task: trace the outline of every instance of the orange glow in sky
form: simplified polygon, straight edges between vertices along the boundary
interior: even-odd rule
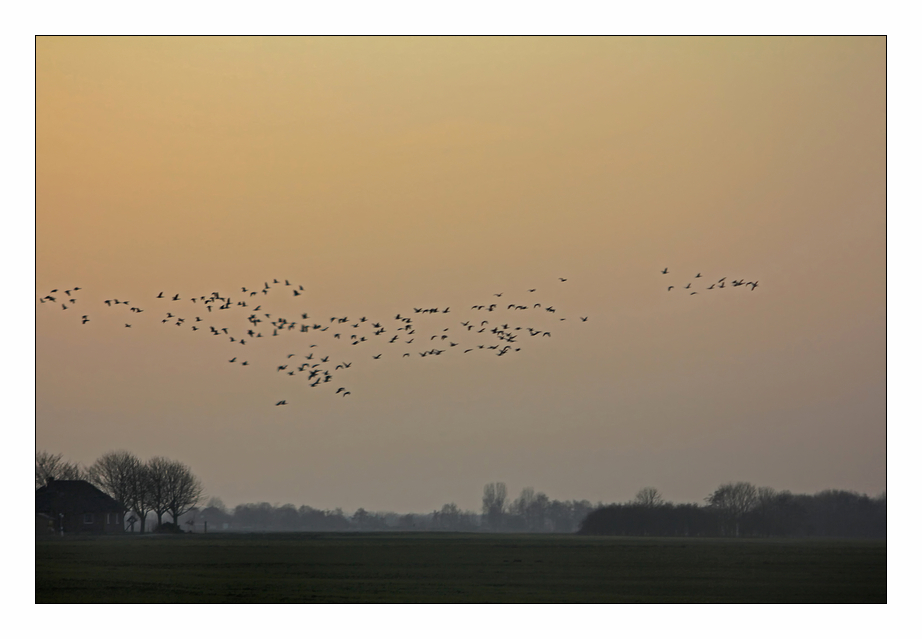
[[[428,512],[448,502],[477,511],[484,483],[504,480],[513,498],[527,485],[555,499],[627,500],[644,486],[656,486],[669,501],[700,501],[722,482],[745,481],[803,493],[833,488],[877,494],[886,487],[885,257],[886,189],[885,38],[180,38],[38,37],[36,50],[36,446],[86,464],[114,448],[183,460],[228,506],[253,500],[332,508]],[[287,375],[313,351],[353,365],[316,388],[305,374]],[[503,357],[466,325],[523,327]],[[386,343],[402,325],[397,315],[413,317],[415,343]],[[247,338],[248,316],[262,302],[264,338]],[[80,287],[68,309],[39,297]],[[266,325],[281,316],[300,325],[273,338]],[[213,291],[233,300],[231,309],[202,308]],[[302,312],[331,330],[301,333]],[[421,357],[422,343],[444,345],[446,353]],[[359,329],[369,339],[353,346],[347,337]],[[447,308],[450,313],[421,314],[413,308]],[[758,288],[728,285],[735,279],[758,282]],[[341,330],[329,318],[349,317]]]

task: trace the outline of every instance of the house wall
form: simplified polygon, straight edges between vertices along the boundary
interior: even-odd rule
[[[94,512],[90,513],[82,512],[77,513],[64,513],[64,534],[119,534],[124,533],[124,515],[112,512],[108,513],[109,517],[109,523],[107,523],[107,512]],[[87,514],[92,514],[92,522],[88,523],[84,520]]]

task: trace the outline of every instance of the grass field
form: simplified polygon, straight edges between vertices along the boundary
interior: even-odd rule
[[[704,539],[589,537],[559,535],[421,534],[410,533],[352,534],[268,533],[254,534],[163,535],[36,539],[36,603],[72,602],[670,602],[886,602],[886,541],[856,540]]]

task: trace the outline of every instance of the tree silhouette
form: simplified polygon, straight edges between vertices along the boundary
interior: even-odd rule
[[[88,480],[124,506],[126,510],[134,510],[133,505],[139,505],[143,503],[146,492],[145,482],[138,476],[142,472],[143,464],[139,458],[130,452],[122,450],[108,452],[101,456],[91,465],[87,471]],[[142,513],[136,511],[142,520],[141,525],[142,533],[144,525]],[[140,495],[135,493],[141,491]]]
[[[177,526],[179,525],[179,517],[194,508],[199,502],[203,493],[203,488],[198,478],[194,475],[189,467],[181,462],[170,460],[166,467],[166,489],[165,500],[166,510],[170,515]]]
[[[86,479],[86,473],[79,464],[63,461],[63,454],[52,454],[45,451],[37,451],[35,462],[35,487],[37,489],[46,484],[49,478],[61,480],[79,480]]]
[[[755,508],[758,502],[758,491],[753,484],[746,482],[724,483],[713,493],[706,498],[707,503],[714,509],[723,516],[723,520],[727,522],[733,527],[734,535],[738,537],[740,533],[740,523],[743,516]]]
[[[660,492],[655,487],[644,487],[635,495],[634,504],[644,507],[650,508],[662,506],[665,502],[665,501]]]
[[[485,484],[484,489],[482,507],[482,512],[492,530],[497,531],[502,527],[505,508],[505,502],[507,493],[505,483],[500,482]]]

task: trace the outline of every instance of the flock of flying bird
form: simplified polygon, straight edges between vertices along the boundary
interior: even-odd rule
[[[269,299],[269,293],[289,290],[292,298],[305,294],[304,285],[294,285],[288,280],[273,279],[256,288],[243,287],[234,297],[217,292],[186,298],[162,291],[147,302],[167,307],[159,323],[189,329],[214,338],[228,338],[228,345],[247,347],[227,360],[232,365],[249,366],[253,346],[262,340],[295,333],[307,338],[307,342],[322,342],[326,348],[337,345],[356,349],[349,357],[335,359],[316,343],[310,343],[304,354],[289,353],[282,362],[271,364],[276,374],[305,377],[309,389],[331,383],[336,376],[350,368],[360,358],[371,361],[393,356],[431,358],[454,352],[464,354],[481,352],[505,356],[521,351],[524,341],[552,337],[549,322],[567,321],[554,305],[535,301],[536,288],[529,289],[516,300],[503,299],[504,292],[494,293],[488,302],[458,312],[450,307],[414,307],[411,312],[399,313],[388,321],[333,316],[320,319],[301,311],[291,318],[266,312],[263,306]],[[80,286],[65,290],[55,288],[38,300],[43,304],[60,305],[62,311],[71,310],[78,305]],[[106,308],[115,309],[125,306],[127,311],[137,316],[151,309],[143,309],[127,300],[111,298],[102,301]],[[231,316],[225,311],[234,311],[238,318],[245,316],[248,327],[231,331],[223,320]],[[423,319],[441,321],[442,330],[425,329]],[[754,292],[759,283],[733,280],[731,287],[750,286]],[[353,394],[344,386],[339,386],[334,394],[343,397]],[[706,289],[724,289],[726,278],[722,278]],[[89,314],[82,314],[79,320],[82,326],[91,321]],[[583,323],[588,321],[588,316],[576,316],[572,321]],[[281,399],[274,406],[288,406],[288,399]],[[454,318],[462,311],[465,315],[462,322]],[[132,323],[124,322],[124,328],[131,329]],[[558,278],[562,285],[568,278]],[[667,267],[661,274],[670,274]],[[699,272],[693,280],[702,277]]]
[[[233,348],[246,347],[226,360],[232,365],[249,366],[263,353],[252,351],[253,346],[267,339],[293,334],[306,338],[308,345],[301,355],[290,353],[282,361],[270,364],[279,375],[305,377],[309,389],[331,383],[336,376],[350,368],[360,358],[375,361],[395,356],[401,358],[434,358],[451,352],[492,354],[505,357],[522,350],[522,343],[529,338],[551,338],[551,328],[547,323],[567,321],[554,306],[536,301],[533,296],[537,289],[528,289],[529,298],[512,300],[502,292],[493,294],[489,301],[462,311],[446,307],[415,307],[388,320],[372,320],[365,316],[317,318],[301,310],[290,317],[269,312],[264,306],[276,296],[289,290],[292,298],[304,295],[304,286],[275,279],[256,288],[243,287],[232,297],[215,291],[207,295],[188,297],[162,291],[144,304],[145,308],[126,300],[113,298],[102,300],[103,307],[114,310],[124,306],[126,311],[135,315],[154,310],[149,304],[155,304],[164,313],[158,321],[165,326],[186,327],[212,338],[226,338]],[[79,308],[77,294],[81,287],[64,290],[54,289],[38,300],[43,304],[60,305],[61,312]],[[355,348],[348,356],[334,359],[330,346]],[[247,320],[243,328],[230,329],[231,317]],[[353,393],[344,386],[339,386],[334,394],[346,397]],[[90,314],[82,314],[79,321],[83,326],[92,320]],[[439,329],[426,328],[434,320],[440,320]],[[579,316],[571,321],[588,322],[588,316]],[[289,405],[287,399],[282,399],[275,406]],[[134,325],[123,320],[125,330]],[[465,312],[462,322],[454,318]],[[562,284],[567,278],[558,278]]]
[[[758,281],[754,281],[744,282],[741,278],[740,280],[731,280],[731,287],[746,286],[751,286],[753,292],[758,285]],[[726,287],[726,277],[723,277],[713,283],[705,290],[722,289]],[[668,267],[666,267],[660,272],[663,274],[669,274]],[[690,289],[693,282],[689,282],[683,289]],[[691,279],[703,278],[700,272]],[[674,284],[667,287],[667,292],[675,288]],[[689,295],[694,295],[698,294],[698,291],[691,291]]]

